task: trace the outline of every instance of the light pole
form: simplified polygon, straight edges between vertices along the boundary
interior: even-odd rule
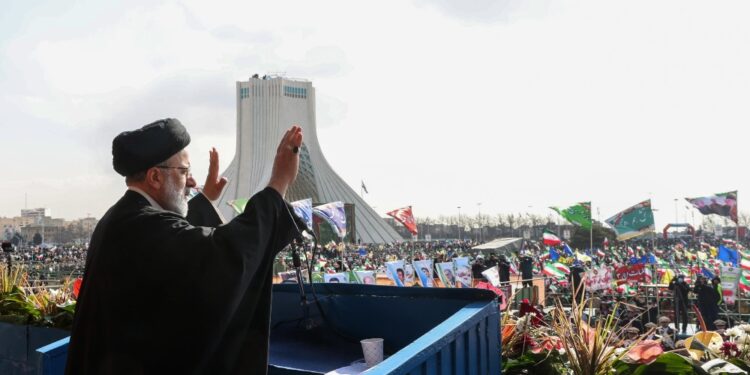
[[[675,205],[675,223],[677,223],[679,222],[678,217],[678,199],[676,198],[674,199]]]
[[[479,242],[482,243],[483,235],[483,230],[481,212],[481,202],[477,203],[478,208],[479,226]]]
[[[458,227],[459,241],[461,241],[461,206],[457,206],[458,210]]]

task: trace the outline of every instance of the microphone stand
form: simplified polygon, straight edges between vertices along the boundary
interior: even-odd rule
[[[301,263],[298,247],[295,240],[295,242],[292,247],[292,255],[293,265],[297,279],[297,283],[299,288],[300,294],[300,305],[303,309],[304,319],[303,317],[302,323],[303,327],[307,330],[313,329],[315,325],[312,319],[310,318],[309,305],[306,295],[303,278],[302,276]]]

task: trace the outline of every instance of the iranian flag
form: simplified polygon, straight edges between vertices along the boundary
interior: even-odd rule
[[[744,273],[742,273],[738,284],[741,291],[748,292],[750,292],[750,280],[747,279]]]
[[[559,237],[554,233],[548,230],[544,230],[543,235],[543,242],[545,245],[552,246],[556,246],[561,244],[561,241]]]
[[[743,256],[741,259],[740,263],[740,267],[744,270],[749,270],[750,272],[750,259],[746,258]]]
[[[604,258],[606,256],[605,252],[600,249],[597,249],[597,253],[596,251],[598,257],[600,258]]]
[[[565,265],[561,263],[545,263],[544,267],[542,271],[543,274],[548,276],[553,277],[560,279],[560,278],[564,278],[570,273],[570,269]]]

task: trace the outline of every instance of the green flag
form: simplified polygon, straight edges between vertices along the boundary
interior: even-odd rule
[[[582,202],[562,210],[556,207],[549,207],[573,224],[578,225],[587,230],[592,229],[591,208],[591,202]]]
[[[249,201],[250,198],[240,198],[230,201],[226,203],[231,207],[239,214],[243,213],[246,206]]]
[[[617,234],[617,239],[620,241],[627,240],[649,232],[655,228],[653,214],[650,199],[640,203],[625,210],[606,220],[607,223],[612,226]]]

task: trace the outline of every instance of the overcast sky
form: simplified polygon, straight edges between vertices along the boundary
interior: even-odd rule
[[[225,167],[235,154],[235,83],[256,73],[281,72],[312,81],[316,88],[319,137],[330,165],[357,191],[362,180],[371,193],[364,198],[380,213],[410,204],[417,216],[463,214],[489,213],[529,211],[547,215],[546,207],[590,200],[602,219],[640,201],[653,197],[658,227],[674,220],[675,198],[738,190],[741,210],[750,185],[747,169],[750,110],[750,3],[671,1],[425,1],[168,1],[9,1],[0,14],[0,216],[17,216],[28,195],[28,207],[49,207],[56,218],[100,217],[125,191],[124,181],[111,167],[111,140],[120,131],[134,129],[161,117],[179,117],[194,138],[189,148],[197,180],[204,180],[209,147],[218,147]],[[678,216],[692,218],[681,199]]]

